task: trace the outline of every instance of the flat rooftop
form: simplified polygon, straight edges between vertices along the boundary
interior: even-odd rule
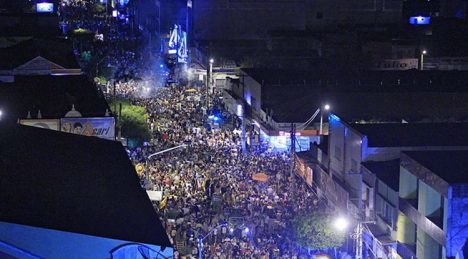
[[[307,86],[296,86],[291,88],[285,87],[280,91],[270,91],[267,88],[262,96],[262,109],[273,110],[273,118],[278,122],[283,122],[287,123],[296,122],[305,122],[314,113],[316,109],[328,103],[331,107],[331,112],[335,113],[343,120],[350,123],[363,121],[394,122],[401,122],[405,120],[409,122],[432,122],[455,121],[463,121],[468,122],[468,92],[391,92],[350,92],[316,89],[313,94],[307,94]],[[316,117],[315,122],[320,120]]]
[[[376,175],[377,178],[382,181],[388,186],[395,191],[399,192],[399,186],[400,164],[400,159],[393,159],[395,160],[383,161],[374,161],[364,162],[361,164],[371,172]]]
[[[405,151],[404,154],[405,154],[440,177],[447,182],[455,184],[460,183],[468,184],[468,151]]]
[[[410,147],[433,146],[450,146],[455,147],[468,146],[468,123],[375,123],[371,124],[350,124],[351,127],[368,138],[368,147]]]

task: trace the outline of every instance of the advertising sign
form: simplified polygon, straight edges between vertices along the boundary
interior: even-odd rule
[[[105,139],[111,140],[115,140],[115,121],[113,117],[102,117],[98,118],[61,118],[61,131],[81,135],[90,136],[94,136]]]
[[[38,13],[52,13],[54,8],[54,7],[53,3],[37,3],[36,5],[36,9]]]
[[[431,23],[431,17],[425,16],[413,16],[409,18],[409,24],[416,25],[427,25]]]
[[[59,130],[60,121],[57,119],[22,119],[24,120],[20,120],[20,124],[30,126],[47,129],[54,130]]]
[[[172,29],[170,35],[168,45],[168,54],[176,54],[178,63],[187,63],[188,58],[187,41],[187,34],[184,30],[183,32],[181,25],[175,24]]]
[[[382,71],[389,70],[401,70],[418,69],[418,59],[383,59],[385,60],[380,60],[374,61],[371,69],[374,70],[378,70]]]

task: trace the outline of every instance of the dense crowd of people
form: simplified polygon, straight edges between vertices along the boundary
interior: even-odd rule
[[[309,254],[295,244],[291,229],[291,220],[295,214],[315,208],[315,198],[307,189],[306,185],[290,176],[291,164],[289,155],[284,153],[271,153],[251,148],[249,152],[243,152],[241,146],[242,138],[235,119],[228,120],[215,130],[207,126],[208,113],[203,110],[203,97],[198,93],[188,93],[184,87],[169,87],[159,90],[156,98],[133,98],[133,103],[145,106],[149,115],[149,121],[152,134],[152,140],[148,147],[141,147],[129,153],[135,164],[147,162],[147,174],[141,174],[142,184],[154,190],[162,190],[164,199],[156,205],[165,228],[179,255],[190,255],[197,258],[198,250],[198,239],[210,233],[203,241],[203,258],[310,258]],[[148,154],[186,143],[187,147],[158,155],[147,161]],[[263,178],[255,179],[260,174]],[[217,111],[223,108],[219,105]]]
[[[68,0],[61,7],[61,16],[71,29],[82,28],[105,35],[104,41],[90,46],[95,55],[105,57],[95,65],[103,62],[115,67],[114,80],[109,82],[104,91],[110,96],[123,98],[146,108],[151,139],[142,146],[127,151],[134,164],[146,164],[145,173],[140,174],[142,185],[146,188],[162,192],[162,199],[154,204],[169,237],[175,248],[174,258],[198,258],[199,251],[204,258],[220,259],[225,258],[311,258],[311,254],[294,242],[291,221],[296,214],[310,211],[316,207],[316,199],[302,181],[297,181],[291,169],[290,154],[269,152],[260,145],[246,147],[242,134],[240,118],[226,111],[218,97],[212,98],[210,108],[205,107],[203,91],[178,85],[155,87],[154,81],[144,82],[138,79],[138,66],[146,66],[140,55],[124,45],[128,38],[125,22],[112,23],[90,14],[94,1]],[[150,154],[183,144],[184,147],[148,158]],[[215,113],[217,121],[210,119]]]

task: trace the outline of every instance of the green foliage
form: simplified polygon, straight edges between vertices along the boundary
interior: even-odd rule
[[[293,220],[293,230],[296,238],[296,242],[302,246],[311,249],[322,250],[342,246],[346,234],[334,229],[332,225],[333,215],[330,215],[323,213],[316,212],[311,214],[297,214]]]
[[[146,122],[147,116],[145,108],[141,106],[131,105],[130,103],[123,101],[115,101],[110,104],[111,109],[114,111],[114,114],[118,114],[119,110],[119,105],[122,104],[122,113],[118,120],[118,126],[120,126],[124,137],[135,139],[140,143],[146,140],[149,140],[150,136],[148,126]]]
[[[96,84],[101,85],[106,85],[107,83],[107,79],[105,77],[101,76],[97,77],[95,77],[94,80]]]
[[[103,4],[99,3],[96,3],[93,7],[93,11],[98,14],[103,13],[106,9],[106,8]]]

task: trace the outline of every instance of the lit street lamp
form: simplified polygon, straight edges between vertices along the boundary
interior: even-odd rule
[[[427,53],[426,49],[425,51],[424,49],[421,53],[421,59],[420,57],[421,62],[420,66],[421,64],[420,70],[423,70],[424,60],[424,55],[428,54]]]
[[[206,101],[205,99],[206,105],[206,112],[208,112],[209,106],[209,93],[211,86],[212,69],[214,61],[214,60],[212,57],[209,61],[209,68],[207,72],[206,92]]]
[[[320,124],[319,135],[322,135],[323,133],[323,112],[321,109]],[[326,111],[328,111],[330,109],[330,105],[329,104],[325,104],[327,105],[324,105],[323,109]]]
[[[352,233],[352,238],[356,240],[355,251],[355,258],[358,259],[362,259],[363,242],[362,238],[363,224],[376,224],[376,222],[374,221],[357,221],[357,225],[356,226],[353,235]],[[345,232],[348,227],[350,223],[350,222],[347,218],[343,217],[338,217],[334,222],[334,226],[338,231]]]

